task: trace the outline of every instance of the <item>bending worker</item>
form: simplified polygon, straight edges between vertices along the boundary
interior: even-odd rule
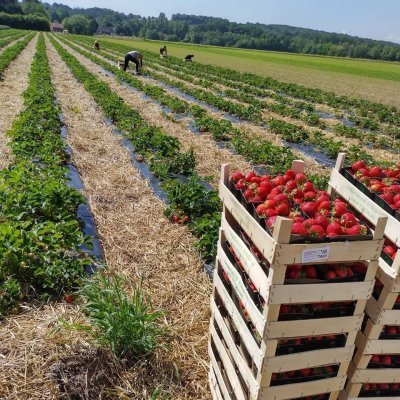
[[[164,47],[160,48],[160,56],[167,56],[167,49],[165,45]]]
[[[99,51],[100,51],[100,46],[98,41],[96,39],[94,46],[95,49]]]
[[[137,51],[130,51],[132,52],[128,52],[125,56],[125,61],[123,70],[126,71],[127,68],[130,60],[131,61],[134,62],[136,66],[136,73],[139,74],[140,74],[140,70],[142,67],[143,61],[143,57],[141,53]]]

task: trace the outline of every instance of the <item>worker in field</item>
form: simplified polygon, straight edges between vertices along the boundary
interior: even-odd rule
[[[143,57],[141,53],[137,51],[130,51],[132,52],[128,52],[125,56],[125,61],[124,65],[123,70],[126,71],[130,61],[134,62],[136,66],[136,72],[139,76],[140,75],[142,66],[143,66]]]
[[[184,61],[192,61],[192,58],[195,56],[191,54],[188,55],[186,55],[184,59]]]
[[[164,47],[160,48],[160,57],[167,57],[167,49],[165,45]]]
[[[100,45],[98,41],[96,39],[94,46],[95,49],[99,51],[100,51]]]

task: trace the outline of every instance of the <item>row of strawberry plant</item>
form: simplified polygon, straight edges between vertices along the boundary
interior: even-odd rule
[[[319,131],[311,134],[304,129],[288,122],[272,118],[267,121],[272,132],[281,135],[283,139],[293,143],[308,143],[314,145],[317,150],[326,153],[330,158],[335,158],[339,152],[344,150],[344,144],[340,141],[336,141]],[[149,74],[154,78],[161,81],[169,86],[177,88],[182,92],[188,94],[196,99],[210,104],[224,111],[228,111],[232,114],[248,120],[258,119],[258,115],[246,118],[245,112],[243,107],[223,99],[201,89],[194,89],[190,88],[182,82],[174,80],[162,74],[153,72]],[[104,61],[100,61],[99,58],[64,40],[69,45],[77,51],[106,68],[110,70],[110,67],[104,65]],[[357,150],[364,155],[364,157],[371,161],[374,159],[358,146],[353,146],[353,150],[349,154],[355,154]],[[215,127],[216,124],[211,122],[209,117],[204,117],[196,121],[197,126],[204,126],[203,120],[207,120],[210,122],[206,128]],[[218,139],[227,139],[226,130],[221,131],[220,124],[217,124]],[[244,148],[249,146],[253,147],[254,142],[241,144],[235,147],[243,152]],[[114,61],[114,57],[106,52],[100,53],[106,58]],[[236,109],[241,109],[241,114],[235,113]],[[232,127],[231,133],[237,131]],[[238,137],[243,140],[243,134]],[[244,154],[252,154],[252,152],[247,152]]]
[[[273,170],[278,171],[289,166],[294,157],[289,148],[274,145],[267,140],[250,138],[239,129],[234,127],[230,121],[223,119],[219,120],[211,117],[206,114],[206,110],[198,105],[194,105],[170,95],[166,94],[161,97],[158,93],[167,93],[156,85],[157,90],[153,91],[154,85],[144,85],[141,81],[130,74],[122,71],[95,55],[75,46],[69,41],[61,40],[76,51],[115,75],[118,79],[131,85],[138,89],[143,88],[143,92],[147,94],[163,105],[165,96],[181,105],[185,112],[193,115],[195,119],[195,125],[201,130],[210,132],[215,140],[231,141],[229,143],[237,153],[242,155],[249,161],[256,164],[266,164]],[[112,57],[104,53],[105,57],[112,60]]]
[[[167,193],[170,206],[166,211],[169,215],[183,213],[190,228],[199,239],[198,244],[199,250],[207,261],[214,258],[220,220],[220,213],[221,205],[216,190],[205,190],[201,178],[194,172],[195,162],[192,151],[187,154],[180,152],[180,144],[177,139],[167,135],[158,128],[149,124],[121,98],[112,91],[107,83],[99,80],[91,73],[71,54],[60,45],[54,38],[50,37],[51,42],[78,81],[82,83],[87,91],[92,95],[107,117],[111,119],[114,125],[121,130],[125,137],[131,141],[136,152],[142,153],[156,175],[163,181],[163,187]],[[188,179],[184,182],[175,173],[187,175]],[[185,163],[189,154],[191,161]]]
[[[258,108],[270,111],[286,117],[289,117],[303,121],[312,126],[323,126],[323,123],[317,114],[304,107],[306,103],[302,102],[279,101],[269,102],[259,98],[255,95],[247,90],[239,89],[241,90],[228,88],[226,89],[218,90],[219,95],[237,100],[243,103],[246,103]],[[176,70],[172,68],[168,70],[164,68],[157,62],[153,62],[146,60],[146,65],[155,70],[196,85],[215,91],[214,82],[221,84],[227,83],[227,81],[220,78],[210,80],[210,78],[207,74],[203,73],[201,78],[194,78],[191,74]],[[270,93],[268,97],[270,98],[274,97]],[[285,99],[281,95],[280,99]],[[227,86],[233,86],[231,85],[224,85]]]
[[[61,122],[59,118],[60,111],[54,100],[55,93],[51,83],[51,75],[42,34],[37,42],[37,48],[31,68],[28,87],[23,95],[25,108],[17,117],[8,133],[14,157],[13,164],[0,172],[0,316],[13,312],[18,312],[19,301],[37,298],[57,298],[79,285],[82,281],[85,266],[91,263],[90,259],[80,251],[81,246],[88,243],[82,232],[76,213],[83,199],[79,193],[68,185],[68,180],[66,176],[68,156],[65,145],[60,136]]]
[[[26,35],[26,32],[19,32],[21,33],[13,34],[13,35],[2,38],[0,38],[0,48],[1,48],[18,39]]]
[[[25,38],[19,41],[13,45],[5,49],[0,55],[0,81],[4,73],[4,72],[12,61],[18,57],[18,56],[33,38],[36,35],[33,32]]]

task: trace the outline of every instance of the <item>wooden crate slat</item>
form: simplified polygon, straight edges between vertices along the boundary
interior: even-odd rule
[[[223,302],[226,309],[233,321],[247,349],[254,361],[257,367],[260,367],[262,362],[262,355],[260,349],[257,344],[255,340],[251,334],[246,324],[239,313],[235,305],[226,290],[222,282],[216,273],[214,276],[214,284]]]
[[[269,294],[270,280],[264,272],[253,255],[245,244],[228,223],[224,214],[223,213],[221,226],[228,242],[232,245],[246,272],[254,284],[260,294],[264,299],[267,302]]]
[[[351,379],[352,384],[353,383],[400,383],[400,369],[388,368],[387,369],[383,368],[378,369],[357,369]]]
[[[238,400],[247,400],[244,392],[236,372],[233,364],[230,358],[225,349],[223,344],[213,328],[212,327],[211,332],[214,343],[225,370],[229,379],[229,382]]]
[[[302,284],[280,285],[272,285],[270,292],[269,304],[280,304],[318,302],[343,301],[352,301],[362,299],[368,299],[372,293],[374,284],[373,280],[366,282],[356,282],[334,283]]]
[[[264,337],[271,339],[277,338],[275,339],[306,336],[321,335],[336,334],[359,330],[361,326],[364,314],[360,315],[342,317],[302,320],[266,322],[265,334]]]
[[[226,325],[215,303],[212,306],[212,312],[216,322],[221,332],[226,344],[240,371],[242,376],[248,387],[250,392],[255,396],[256,396],[259,387],[253,375],[246,362],[243,358],[238,350]],[[213,336],[217,334],[213,326],[210,331]]]
[[[270,263],[274,253],[275,243],[271,237],[244,208],[226,186],[224,182],[220,182],[219,193],[224,205],[229,211],[259,250]]]
[[[301,369],[303,368],[316,367],[326,365],[338,364],[344,362],[349,362],[352,358],[355,346],[353,345],[348,347],[327,349],[308,351],[304,352],[272,357],[268,358],[264,363],[263,372],[282,372]]]
[[[226,386],[219,367],[212,349],[210,343],[208,349],[211,362],[211,368],[214,373],[217,380],[217,382],[222,393],[225,399],[230,399],[230,396],[229,391]]]
[[[392,267],[388,265],[384,259],[380,257],[379,262],[379,267],[376,276],[389,291],[394,292],[400,292],[400,277]]]
[[[328,393],[334,391],[341,390],[344,386],[346,379],[346,375],[341,377],[337,377],[318,380],[287,385],[274,386],[266,388],[261,388],[261,395],[260,400],[285,400],[319,394]]]
[[[400,310],[385,310],[381,308],[381,307],[375,298],[371,297],[367,302],[366,311],[367,314],[371,319],[374,323],[382,325],[400,325]]]
[[[264,334],[263,333],[265,322],[264,318],[261,312],[259,311],[244,285],[241,277],[237,271],[228,258],[221,246],[221,243],[218,244],[217,256],[223,268],[227,274],[230,280],[232,286],[236,294],[240,299],[243,303],[246,308],[253,323],[260,335]]]
[[[307,256],[312,251],[316,252],[315,263],[327,263],[342,262],[364,260],[377,260],[380,254],[380,250],[383,242],[382,240],[368,240],[364,241],[341,242],[323,243],[316,243],[312,244],[308,243],[298,244],[283,244],[277,243],[275,255],[273,262],[277,264],[289,265],[290,264],[300,264],[304,263]],[[318,250],[322,254],[318,255]]]
[[[372,200],[366,196],[343,176],[338,170],[333,169],[330,177],[329,186],[330,186],[356,209],[373,224],[376,225],[379,217],[383,216],[388,218],[385,230],[385,235],[400,248],[400,236],[399,221],[385,211],[377,204]]]
[[[214,400],[224,400],[222,396],[221,391],[214,372],[212,368],[209,373],[209,381],[211,392],[213,399]]]

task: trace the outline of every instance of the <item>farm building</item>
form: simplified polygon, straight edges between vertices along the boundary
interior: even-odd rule
[[[53,22],[51,23],[50,24],[50,28],[51,32],[56,32],[63,33],[64,31],[64,25],[59,23]]]

